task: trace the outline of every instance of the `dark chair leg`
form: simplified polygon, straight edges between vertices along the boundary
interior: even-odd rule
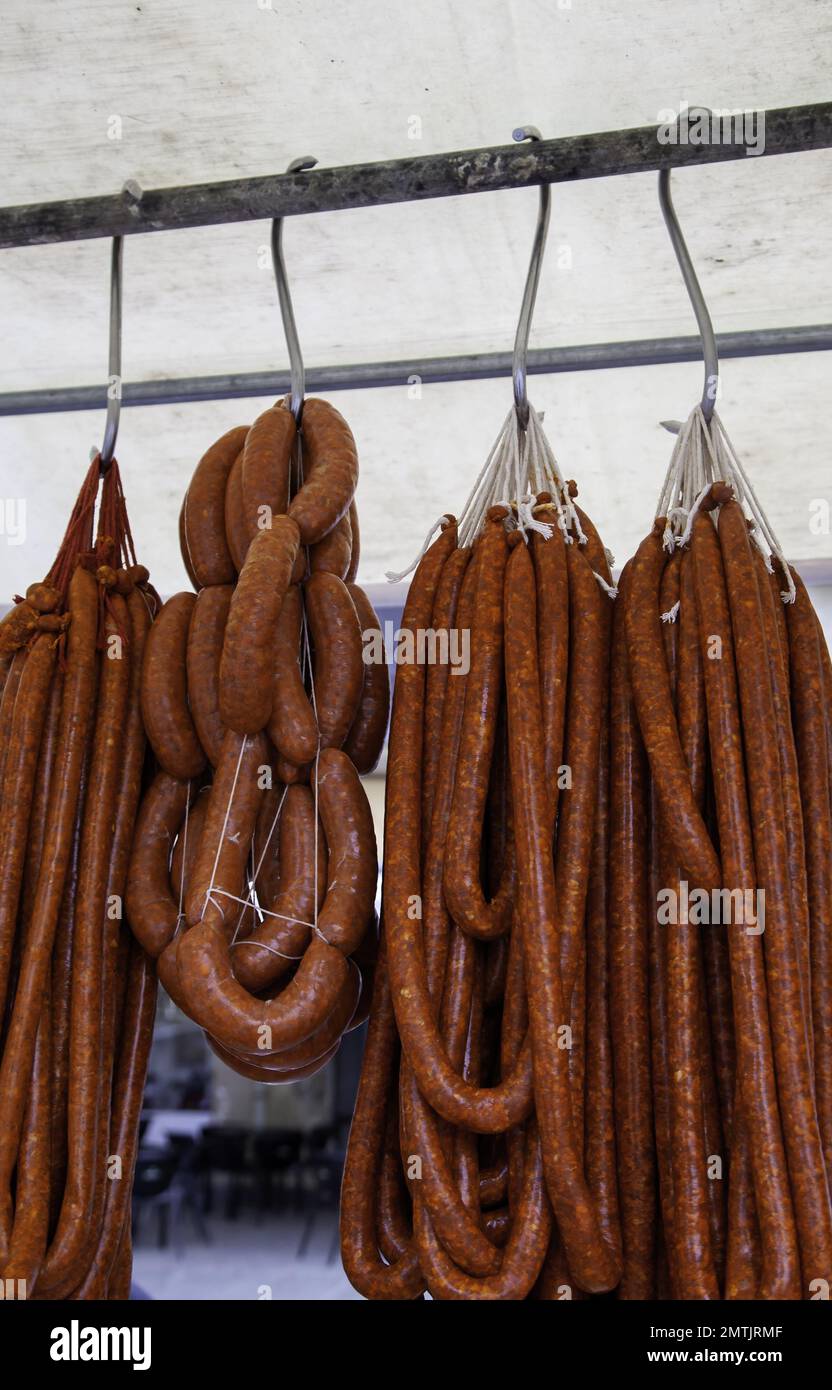
[[[186,1198],[186,1204],[196,1231],[200,1239],[206,1244],[211,1244],[211,1235],[205,1222],[198,1202],[193,1200],[190,1194]]]
[[[310,1242],[313,1227],[315,1219],[315,1210],[309,1212],[304,1225],[304,1229],[302,1234],[297,1253],[298,1258],[305,1256],[307,1250]]]
[[[183,1214],[182,1210],[183,1198],[179,1191],[172,1199],[171,1218],[171,1235],[173,1248],[177,1258],[184,1258],[185,1248],[183,1224]]]
[[[160,1203],[157,1208],[158,1212],[158,1248],[163,1249],[167,1249],[168,1239],[168,1214],[166,1206]]]

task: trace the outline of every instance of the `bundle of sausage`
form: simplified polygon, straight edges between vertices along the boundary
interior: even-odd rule
[[[696,412],[685,428],[709,466],[678,508],[676,488],[665,489],[660,518],[622,574],[612,650],[610,936],[616,1127],[624,1259],[621,1297],[806,1299],[827,1296],[832,1277],[832,978],[830,971],[832,720],[832,670],[822,631],[800,578],[787,567],[715,414],[710,431]]]
[[[518,439],[512,415],[490,486],[469,500],[460,530],[450,517],[419,565],[407,597],[402,630],[418,650],[420,633],[471,633],[468,674],[412,660],[397,670],[388,758],[382,934],[366,1049],[342,1189],[341,1240],[344,1266],[353,1285],[368,1298],[489,1299],[555,1298],[615,1288],[621,1269],[609,1040],[605,885],[607,687],[612,589],[608,558],[591,522],[574,504],[575,485],[562,483],[553,459],[541,470],[545,439],[533,410],[527,437]],[[524,496],[519,458],[533,487],[548,481],[549,488]],[[496,504],[510,476],[515,496]],[[510,475],[499,461],[505,452],[513,462]]]
[[[127,913],[136,936],[159,963],[160,978],[178,1006],[202,1026],[215,1053],[244,1076],[272,1083],[294,1081],[319,1069],[336,1053],[343,1034],[366,1017],[375,950],[377,858],[372,818],[360,776],[376,766],[385,736],[390,701],[385,660],[364,661],[364,639],[377,656],[381,635],[373,607],[355,580],[360,538],[354,496],[359,466],[352,434],[340,414],[322,400],[304,402],[301,432],[283,401],[263,413],[250,428],[231,429],[201,458],[188,488],[179,522],[183,557],[197,593],[178,593],[164,605],[148,639],[142,682],[142,706],[147,733],[160,767],[141,807],[128,883]]]
[[[33,584],[0,626],[4,681],[0,711],[2,826],[0,830],[0,1020],[3,1024],[0,1075],[0,1273],[9,1297],[64,1298],[127,1298],[131,1272],[131,1198],[139,1116],[155,1011],[156,971],[122,921],[121,904],[146,749],[138,699],[142,651],[156,602],[145,568],[136,564],[116,462],[109,465],[102,482],[96,543],[92,536],[101,465],[96,457],[81,490],[58,557],[44,583]]]

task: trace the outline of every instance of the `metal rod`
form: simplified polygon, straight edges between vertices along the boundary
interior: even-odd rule
[[[701,338],[705,374],[701,407],[705,420],[710,423],[715,406],[719,383],[719,358],[712,320],[673,204],[670,185],[671,171],[666,169],[659,172],[658,186],[660,206],[687,292],[693,308]]]
[[[573,136],[526,145],[510,145],[372,163],[144,191],[137,188],[114,195],[7,207],[0,211],[0,248],[142,233],[421,200],[570,181],[745,159],[750,146],[724,138],[706,143],[661,143],[661,127],[648,127]],[[764,129],[765,139],[759,157],[832,147],[832,102],[775,109],[757,114],[758,129]],[[721,133],[731,135],[731,120],[726,117]]]
[[[274,218],[272,226],[272,259],[281,314],[290,362],[290,407],[296,423],[300,427],[305,387],[305,372],[283,253],[283,217]],[[287,172],[293,173],[313,168],[317,163],[317,158],[309,156],[297,158],[289,164]]]
[[[520,426],[525,431],[529,418],[529,405],[526,385],[528,349],[532,315],[534,310],[550,217],[550,186],[545,184],[540,186],[538,213],[534,237],[514,346],[512,364],[512,373],[515,408]],[[517,143],[527,140],[538,142],[542,139],[539,130],[532,125],[514,129],[513,138]]]
[[[104,437],[99,456],[102,472],[108,468],[113,459],[118,434],[122,397],[121,354],[122,332],[122,280],[123,238],[118,236],[113,239],[111,255],[108,366],[108,384],[106,388],[106,416]]]
[[[428,384],[507,377],[512,367],[512,354],[504,352],[306,368],[306,388],[315,392],[409,386],[418,381]],[[695,335],[531,350],[528,355],[527,373],[538,375],[691,362],[701,359],[701,342]],[[245,373],[126,383],[122,393],[122,406],[147,406],[285,395],[292,385],[289,371]],[[716,339],[721,358],[737,358],[832,350],[832,323],[720,334]],[[106,402],[105,388],[98,385],[0,393],[0,416],[58,413],[100,409]]]

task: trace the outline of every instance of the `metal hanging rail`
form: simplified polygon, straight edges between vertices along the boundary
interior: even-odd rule
[[[529,145],[510,145],[283,174],[144,191],[131,182],[117,195],[15,206],[0,210],[0,248],[126,235],[414,201],[744,159],[749,148],[743,143],[661,143],[655,126],[536,141]],[[832,102],[758,112],[757,121],[764,122],[765,142],[757,158],[832,147]]]
[[[326,366],[306,369],[306,387],[315,392],[405,386],[417,379],[425,384],[508,377],[512,366],[511,352],[490,353],[385,362]],[[698,361],[701,357],[701,341],[695,335],[530,350],[526,372],[537,375]],[[291,390],[290,372],[256,372],[128,383],[123,385],[121,406],[145,406],[282,395]],[[720,358],[736,358],[832,350],[832,324],[736,332],[716,335]],[[101,409],[106,403],[106,386],[98,385],[0,393],[0,416],[55,413]]]

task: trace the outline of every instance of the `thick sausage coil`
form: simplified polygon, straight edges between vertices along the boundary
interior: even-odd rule
[[[127,916],[134,935],[175,1005],[199,1024],[216,1059],[243,1077],[271,1085],[297,1082],[314,1075],[337,1054],[343,1035],[367,1019],[375,972],[377,857],[373,814],[359,775],[371,772],[381,755],[387,724],[389,685],[377,616],[355,580],[359,554],[356,447],[345,420],[324,401],[306,401],[300,432],[285,400],[266,409],[250,428],[230,431],[207,450],[190,483],[183,510],[183,557],[198,593],[170,599],[149,634],[142,675],[143,711],[160,768],[147,781],[135,829],[127,878]],[[102,1213],[111,1246],[114,1232],[112,1204]],[[374,661],[364,664],[365,642],[373,646]]]

